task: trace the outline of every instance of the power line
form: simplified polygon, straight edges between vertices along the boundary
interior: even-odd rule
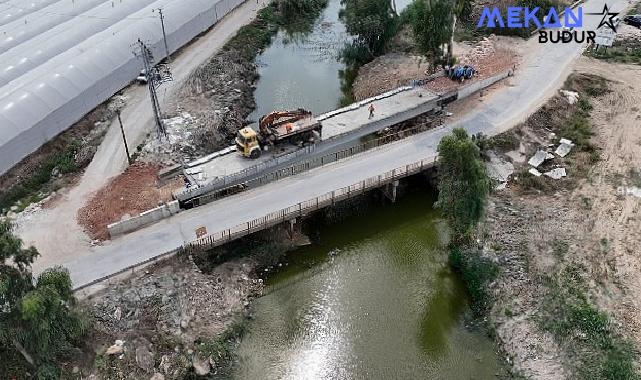
[[[139,39],[134,46],[134,55],[142,60],[145,75],[150,95],[155,122],[157,129],[157,135],[159,139],[167,135],[166,129],[163,122],[157,93],[157,89],[163,84],[173,80],[172,74],[170,70],[169,66],[161,64],[153,66],[155,61],[151,51],[144,42]]]

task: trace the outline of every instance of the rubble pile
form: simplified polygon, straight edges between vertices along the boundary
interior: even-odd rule
[[[163,120],[163,124],[166,130],[166,136],[159,136],[155,130],[140,151],[140,157],[142,161],[161,163],[165,166],[169,166],[187,161],[193,160],[196,156],[198,151],[193,137],[199,127],[198,120],[190,114],[186,112],[182,112],[176,116]]]
[[[251,278],[256,266],[250,259],[243,259],[219,265],[211,274],[205,274],[188,258],[174,258],[157,267],[134,276],[126,281],[114,284],[85,302],[94,318],[96,329],[109,339],[99,352],[111,357],[110,365],[132,378],[147,378],[182,379],[186,371],[193,371],[202,376],[217,370],[221,363],[217,363],[218,358],[204,356],[198,349],[198,342],[214,339],[232,323],[234,316],[245,309],[249,299],[261,293],[263,288],[262,280]]]

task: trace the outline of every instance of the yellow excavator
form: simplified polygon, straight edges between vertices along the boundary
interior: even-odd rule
[[[269,146],[273,146],[282,142],[290,142],[295,144],[308,143],[312,143],[320,137],[322,126],[320,122],[312,116],[312,112],[301,108],[291,111],[275,111],[261,117],[258,124],[259,132],[250,127],[246,127],[238,131],[235,140],[237,150],[242,156],[254,159],[259,158],[263,149]]]

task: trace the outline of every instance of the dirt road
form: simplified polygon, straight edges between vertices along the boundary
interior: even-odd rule
[[[51,208],[29,215],[25,215],[17,221],[17,232],[26,244],[32,244],[43,254],[35,264],[34,268],[45,268],[65,261],[79,250],[86,250],[91,246],[91,240],[84,232],[77,222],[76,217],[78,211],[84,204],[90,195],[108,183],[109,179],[123,172],[126,167],[126,157],[118,124],[114,120],[93,160],[76,186],[66,191]],[[236,32],[239,28],[253,20],[258,10],[267,4],[267,0],[259,0],[259,2],[250,1],[246,2],[233,11],[207,33],[180,51],[171,64],[174,81],[160,89],[159,97],[162,104],[169,102],[174,94],[195,68],[219,50]],[[146,86],[133,86],[126,89],[124,94],[127,99],[127,106],[121,111],[129,146],[134,148],[143,141],[147,133],[152,130],[152,114]]]

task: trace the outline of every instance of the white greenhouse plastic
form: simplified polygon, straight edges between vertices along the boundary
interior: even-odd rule
[[[165,53],[159,19],[154,9],[163,8],[169,50],[173,52],[207,29],[240,4],[243,0],[102,0],[9,0],[0,3],[0,174],[4,173],[19,161],[80,119],[87,113],[132,81],[141,69],[142,64],[132,53],[132,46],[139,37],[148,44],[157,60],[164,58]]]

